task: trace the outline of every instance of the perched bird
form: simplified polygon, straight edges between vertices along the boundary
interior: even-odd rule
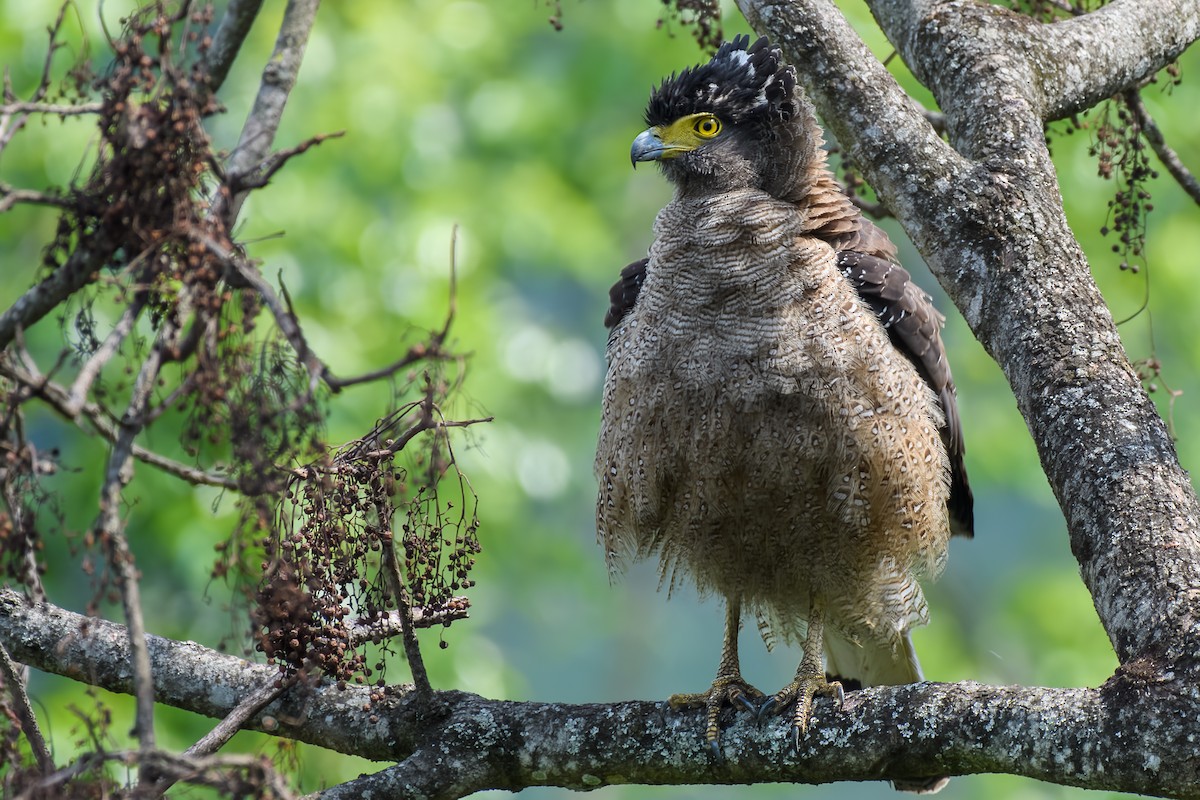
[[[645,130],[632,142],[632,162],[657,161],[676,192],[657,217],[648,257],[626,267],[612,290],[602,419],[596,458],[598,535],[613,570],[630,558],[657,557],[667,586],[689,576],[701,592],[724,597],[727,610],[722,655],[710,690],[671,698],[672,706],[705,706],[707,742],[717,752],[719,713],[725,704],[745,706],[762,716],[794,704],[791,723],[797,740],[807,730],[814,694],[843,695],[840,680],[867,686],[908,683],[923,679],[909,631],[929,618],[918,576],[936,576],[944,565],[949,534],[972,535],[973,517],[955,389],[939,332],[944,318],[896,260],[896,247],[847,199],[829,170],[815,113],[777,48],[742,36],[722,45],[710,62],[666,78],[649,99]],[[769,649],[775,635],[802,642],[803,656],[793,681],[769,698],[742,679],[736,646],[743,612],[754,613]],[[937,780],[908,783],[900,788],[929,791],[941,787]]]

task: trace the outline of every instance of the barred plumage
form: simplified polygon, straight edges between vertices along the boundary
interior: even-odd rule
[[[740,676],[735,638],[743,609],[756,615],[768,646],[775,634],[804,640],[805,655],[794,682],[762,704],[771,709],[796,699],[795,728],[806,729],[812,694],[841,692],[823,675],[822,652],[831,671],[862,684],[903,683],[922,678],[908,632],[929,616],[917,578],[942,570],[950,529],[970,535],[973,522],[954,387],[939,333],[944,319],[895,259],[895,247],[840,191],[825,162],[814,114],[777,49],[742,37],[722,46],[711,62],[667,79],[652,95],[646,115],[650,128],[634,141],[633,161],[656,160],[677,189],[673,200],[659,213],[648,258],[625,267],[610,296],[608,366],[597,458],[599,536],[614,570],[627,557],[657,557],[668,586],[687,575],[701,591],[719,594],[728,604],[725,647],[711,691],[673,698],[674,704],[703,704],[709,709],[707,737],[715,748],[720,705],[763,697]],[[941,783],[918,781],[903,788],[932,790]]]

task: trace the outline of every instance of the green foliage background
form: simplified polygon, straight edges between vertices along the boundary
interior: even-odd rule
[[[627,156],[649,88],[667,73],[702,59],[687,30],[675,23],[657,24],[663,6],[642,0],[562,0],[563,31],[551,28],[549,5],[478,0],[342,0],[324,5],[276,145],[289,147],[319,132],[347,131],[291,163],[244,208],[242,234],[269,278],[285,282],[313,346],[339,375],[360,372],[393,361],[421,330],[441,325],[447,302],[451,230],[458,225],[459,312],[453,338],[471,357],[460,415],[495,414],[496,422],[458,437],[459,456],[479,495],[483,552],[475,571],[471,620],[425,637],[433,684],[499,698],[577,701],[659,698],[708,686],[719,653],[720,605],[682,589],[667,603],[652,565],[638,565],[612,587],[594,539],[591,461],[598,415],[607,291],[620,267],[645,253],[653,217],[670,193],[654,169],[630,170]],[[953,542],[948,571],[928,592],[934,621],[916,637],[929,678],[1059,686],[1098,685],[1116,665],[1069,550],[1063,522],[1006,382],[941,295],[967,438],[969,468],[977,499],[977,539]],[[1185,467],[1200,460],[1200,349],[1194,336],[1200,235],[1196,206],[1166,177],[1153,182],[1155,210],[1148,219],[1147,270],[1126,274],[1099,233],[1114,186],[1097,178],[1087,131],[1052,138],[1069,216],[1118,320],[1137,312],[1148,289],[1150,309],[1121,326],[1132,358],[1158,355],[1168,384],[1183,391],[1171,413]],[[208,578],[214,547],[233,525],[232,503],[215,491],[181,486],[139,465],[128,514],[152,633],[214,645],[241,627],[228,611],[229,588]],[[95,137],[88,120],[35,121],[0,158],[0,181],[36,189],[71,181]],[[47,415],[31,417],[32,438],[42,448],[61,447],[70,470],[51,480],[70,528],[82,530],[91,522],[105,450]],[[23,206],[0,218],[0,304],[5,308],[31,284],[54,226],[53,212]],[[28,95],[40,71],[53,4],[0,0],[0,53],[19,95]],[[285,5],[277,0],[266,7],[220,96],[229,110],[210,126],[219,148],[233,148]],[[894,797],[885,785],[613,788],[596,793],[602,798]],[[1181,87],[1145,89],[1145,100],[1185,162],[1200,168],[1200,145],[1194,130],[1199,58],[1185,56]],[[80,684],[38,674],[31,685],[61,764],[82,734],[70,707],[91,708]],[[957,778],[943,798],[1063,798],[1080,792],[1001,776]],[[91,593],[77,554],[56,534],[47,542],[51,599],[79,609]],[[358,437],[384,410],[382,393],[353,388],[331,401],[330,441]],[[382,766],[303,746],[298,767],[308,791]],[[792,676],[798,652],[764,653],[750,629],[743,644],[746,676],[771,691]],[[67,26],[71,58],[88,56],[102,69],[108,55],[93,3],[78,0]],[[206,731],[211,721],[165,708],[159,714],[161,744],[182,749]],[[891,52],[861,2],[841,4],[880,58]],[[50,364],[62,338],[55,319],[29,331],[31,346]],[[133,703],[100,693],[118,718],[111,732],[120,744]],[[131,5],[108,0],[102,12],[111,31]],[[920,274],[920,258],[890,222],[905,262]],[[240,733],[235,745],[248,751],[272,747],[266,737]],[[896,58],[890,66],[915,96],[931,102]],[[149,446],[171,447],[172,430],[153,430]],[[746,28],[732,10],[725,16],[728,37]],[[407,679],[398,660],[387,678]]]

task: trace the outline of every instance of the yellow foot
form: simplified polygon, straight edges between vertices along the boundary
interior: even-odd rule
[[[705,739],[713,756],[720,759],[718,718],[722,708],[726,705],[735,706],[740,705],[749,711],[758,713],[764,694],[743,680],[739,674],[717,676],[710,690],[701,693],[672,695],[667,701],[673,709],[704,707],[706,711]]]
[[[813,696],[823,695],[832,696],[840,709],[844,701],[844,693],[841,683],[836,681],[829,682],[823,673],[797,674],[795,679],[777,693],[767,698],[758,709],[757,716],[760,720],[765,716],[779,711],[795,700],[792,728],[794,743],[798,750],[801,736],[805,734],[810,722]]]

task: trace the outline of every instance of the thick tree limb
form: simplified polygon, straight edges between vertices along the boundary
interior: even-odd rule
[[[1063,784],[1182,797],[1200,797],[1200,777],[1194,761],[1194,721],[1200,714],[1195,660],[1162,678],[1149,663],[1129,664],[1101,689],[1058,689],[927,683],[851,692],[841,713],[826,699],[816,702],[817,724],[793,754],[784,717],[758,727],[744,715],[728,719],[721,743],[728,760],[712,763],[700,739],[701,712],[672,712],[664,701],[582,705],[497,701],[459,692],[438,692],[428,706],[417,703],[409,687],[391,687],[383,701],[369,702],[369,688],[294,687],[248,722],[248,727],[397,765],[324,793],[323,798],[359,797],[368,786],[380,797],[458,797],[487,788],[517,789],[537,785],[584,789],[619,783],[735,784],[762,781],[821,782],[984,772],[1012,773]],[[16,592],[0,589],[0,642],[22,662],[117,692],[131,692],[128,637],[123,627],[47,605],[31,606]],[[221,718],[276,671],[187,642],[147,637],[160,702]]]
[[[1049,121],[1061,119],[1091,107],[1153,75],[1175,59],[1200,37],[1200,3],[1195,0],[1116,0],[1090,13],[1040,27],[1037,34],[1045,53],[1052,61],[1031,56],[1031,61],[1044,101],[1044,119]]]

